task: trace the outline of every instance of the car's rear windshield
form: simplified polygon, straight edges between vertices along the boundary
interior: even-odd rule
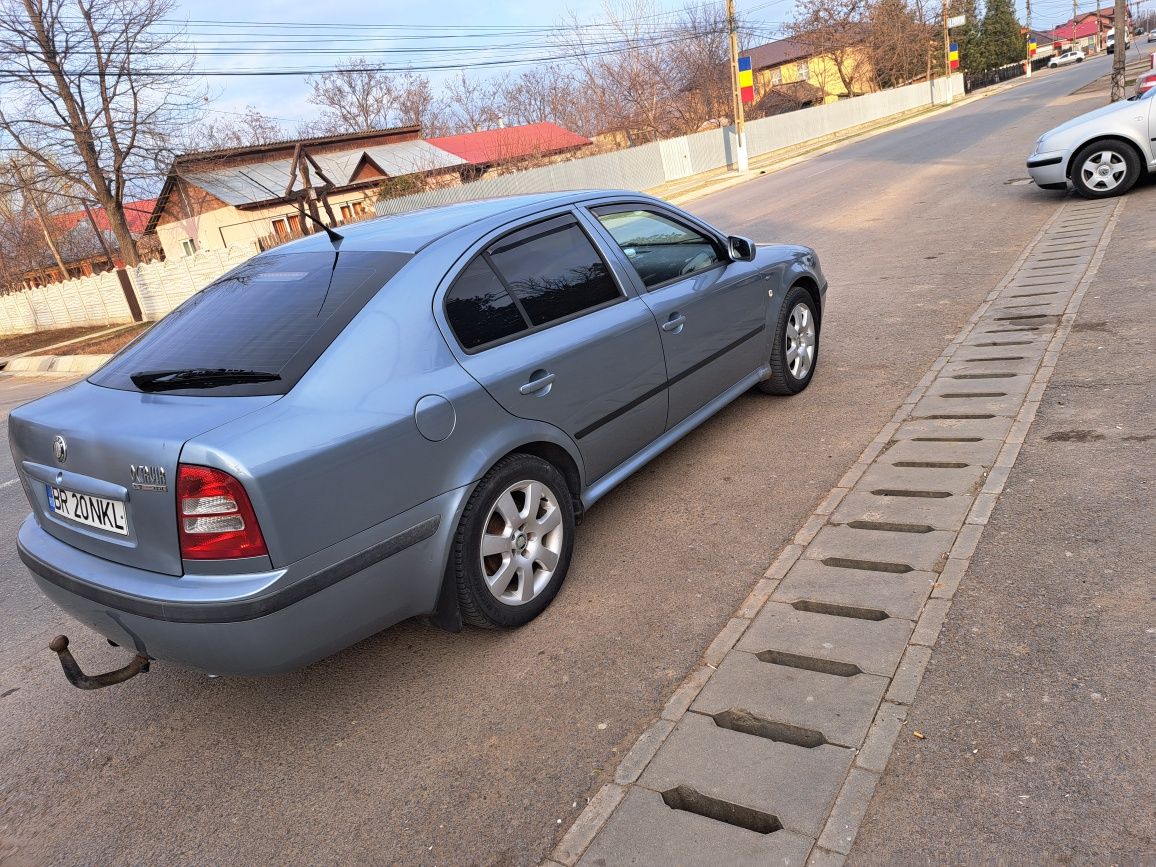
[[[168,371],[227,371],[277,375],[258,382],[233,383],[206,388],[166,388],[171,392],[219,396],[287,393],[373,295],[411,258],[410,254],[391,252],[281,252],[273,251],[246,262],[196,294],[146,332],[89,379],[94,384],[127,390],[139,390],[131,377]]]

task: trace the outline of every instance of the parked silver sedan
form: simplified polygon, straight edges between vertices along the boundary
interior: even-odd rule
[[[1035,183],[1043,189],[1066,190],[1069,184],[1084,198],[1104,198],[1123,194],[1133,187],[1143,174],[1156,171],[1156,113],[1155,89],[1144,94],[1108,105],[1079,116],[1046,132],[1039,137],[1027,161],[1027,168]]]
[[[599,191],[528,196],[455,205],[349,226],[341,239],[319,234],[259,255],[197,294],[86,380],[11,413],[11,450],[33,512],[19,530],[18,551],[46,596],[111,641],[137,652],[138,669],[152,659],[172,660],[217,673],[274,673],[301,667],[408,617],[426,615],[447,628],[519,626],[543,611],[567,577],[579,516],[621,481],[751,387],[782,396],[801,392],[815,375],[826,285],[814,251],[802,246],[762,246],[725,234],[662,201],[635,193]]]

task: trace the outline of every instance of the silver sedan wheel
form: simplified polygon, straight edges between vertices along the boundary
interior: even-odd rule
[[[798,303],[791,311],[788,319],[785,337],[787,366],[792,376],[797,380],[805,379],[814,364],[816,341],[816,331],[811,309],[804,303]]]
[[[1120,154],[1111,150],[1104,150],[1093,153],[1083,164],[1080,169],[1082,179],[1086,187],[1094,191],[1103,192],[1111,191],[1121,184],[1127,173],[1127,164]]]
[[[527,480],[513,484],[497,498],[486,521],[481,541],[480,556],[482,575],[491,593],[500,603],[513,606],[525,604],[539,595],[550,583],[558,566],[565,532],[556,493],[540,481]]]

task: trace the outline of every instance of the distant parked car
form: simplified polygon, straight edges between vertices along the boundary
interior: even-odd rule
[[[1138,76],[1136,83],[1136,95],[1140,96],[1156,87],[1156,70],[1151,70]]]
[[[1086,56],[1084,52],[1080,50],[1069,50],[1049,60],[1048,65],[1049,68],[1055,68],[1075,63],[1082,63]]]
[[[314,235],[256,256],[185,302],[88,379],[10,413],[12,455],[33,511],[19,531],[18,551],[46,596],[108,639],[145,657],[173,660],[216,673],[276,673],[306,665],[411,616],[430,615],[446,628],[520,626],[541,613],[560,590],[570,564],[577,518],[617,484],[752,387],[783,396],[802,392],[815,373],[826,284],[814,250],[732,237],[670,205],[637,192],[594,191],[532,195],[440,207],[343,228],[343,239]],[[791,448],[791,432],[767,429],[767,447]]]
[[[1066,190],[1069,182],[1077,193],[1086,198],[1104,198],[1123,194],[1133,187],[1143,173],[1156,171],[1156,109],[1156,87],[1140,95],[1108,105],[1079,116],[1041,135],[1027,161],[1027,168],[1035,183],[1044,189]]]

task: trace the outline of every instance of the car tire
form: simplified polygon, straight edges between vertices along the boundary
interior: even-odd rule
[[[804,390],[811,380],[818,362],[819,350],[819,331],[816,304],[810,293],[803,287],[796,285],[788,291],[780,310],[771,345],[770,362],[771,373],[769,377],[757,385],[764,393],[778,395],[794,395]]]
[[[1071,181],[1077,194],[1087,199],[1099,199],[1122,195],[1132,188],[1140,177],[1141,167],[1140,158],[1132,147],[1117,141],[1092,142],[1077,152],[1071,163]],[[1107,171],[1101,175],[1100,166],[1106,167]]]
[[[1078,64],[1083,62],[1083,58],[1077,58],[1076,61],[1077,65]]]
[[[516,453],[500,461],[480,481],[467,502],[453,540],[449,568],[456,583],[459,604],[464,622],[483,628],[515,628],[530,622],[550,604],[564,582],[572,555],[575,524],[574,502],[566,482],[559,470],[540,457]]]

